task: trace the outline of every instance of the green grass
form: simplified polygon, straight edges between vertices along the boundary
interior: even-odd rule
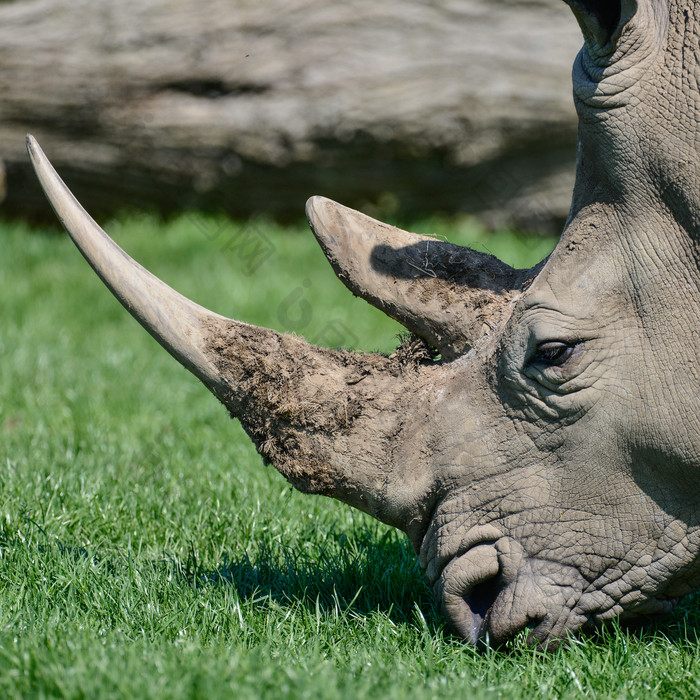
[[[698,697],[700,686],[697,602],[690,600],[659,625],[636,632],[609,630],[548,655],[526,648],[521,638],[505,651],[479,651],[466,646],[446,630],[404,537],[337,502],[296,494],[272,468],[265,468],[239,427],[201,386],[165,354],[104,289],[65,236],[3,223],[0,234],[0,697],[284,698],[581,697],[652,698]],[[323,341],[386,351],[395,346],[397,326],[347,292],[334,276],[308,231],[281,228],[261,220],[244,224],[190,215],[163,225],[148,217],[131,216],[107,227],[128,251],[180,291],[220,313]],[[518,265],[530,265],[545,254],[553,241],[527,239],[508,233],[487,237],[468,225],[431,221],[412,227],[484,247]]]

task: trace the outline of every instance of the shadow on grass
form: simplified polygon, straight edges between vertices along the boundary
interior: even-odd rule
[[[383,533],[370,527],[356,527],[350,533],[331,529],[324,537],[323,544],[287,546],[276,541],[262,543],[251,558],[248,553],[226,556],[217,566],[201,563],[194,548],[185,558],[165,552],[162,558],[135,561],[131,552],[95,549],[67,544],[55,539],[25,514],[22,521],[32,526],[35,534],[28,541],[14,542],[4,538],[3,545],[12,549],[36,546],[42,557],[50,558],[57,553],[59,559],[96,566],[109,577],[119,577],[126,568],[134,567],[143,572],[149,571],[174,585],[195,588],[231,586],[243,601],[274,601],[282,605],[301,605],[312,611],[337,611],[364,616],[376,612],[384,613],[395,624],[418,624],[416,609],[420,612],[430,632],[438,634],[444,629],[444,623],[410,546],[398,533],[387,531]]]
[[[271,599],[282,604],[300,604],[314,610],[342,610],[364,615],[374,612],[382,612],[394,622],[412,624],[416,622],[416,607],[420,611],[430,629],[436,631],[444,627],[432,595],[419,568],[415,555],[410,546],[394,533],[379,535],[370,528],[354,530],[351,534],[332,531],[326,536],[323,548],[295,549],[275,542],[263,544],[254,558],[244,555],[225,559],[217,568],[200,567],[193,552],[184,562],[174,560],[170,562],[179,577],[194,586],[217,585],[232,585],[242,599]]]

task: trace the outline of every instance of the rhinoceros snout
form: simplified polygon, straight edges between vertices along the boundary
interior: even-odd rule
[[[454,631],[473,644],[488,640],[492,645],[506,642],[525,629],[530,629],[529,642],[549,647],[569,634],[579,631],[592,618],[577,608],[582,599],[587,599],[587,582],[575,568],[555,561],[529,557],[518,541],[508,537],[502,537],[494,542],[479,542],[447,563],[434,584],[434,591],[441,603],[444,614]]]

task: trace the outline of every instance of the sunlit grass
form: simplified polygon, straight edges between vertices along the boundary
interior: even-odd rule
[[[526,648],[520,638],[508,650],[473,650],[447,632],[404,537],[341,504],[295,493],[273,469],[264,467],[242,431],[201,385],[160,349],[107,292],[65,236],[4,223],[0,233],[0,697],[278,698],[405,697],[698,697],[698,607],[692,599],[659,626],[638,632],[606,631],[548,655]],[[243,224],[187,215],[164,225],[147,216],[130,216],[108,226],[123,247],[178,290],[224,315],[304,335],[315,342],[391,351],[400,328],[351,294],[336,280],[309,232],[259,220]],[[547,253],[554,242],[504,233],[489,237],[466,222],[427,221],[410,227],[494,252],[514,265],[528,266]]]

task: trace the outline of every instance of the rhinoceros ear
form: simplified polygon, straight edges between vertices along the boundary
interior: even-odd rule
[[[637,0],[564,0],[572,9],[580,25],[587,42],[592,40],[600,47],[605,46],[615,38],[620,28],[626,24],[636,11],[637,7]]]

